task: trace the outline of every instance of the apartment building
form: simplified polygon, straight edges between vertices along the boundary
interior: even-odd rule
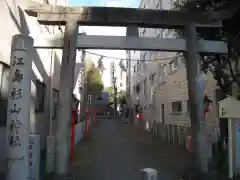
[[[23,9],[28,1],[22,0],[4,0],[0,2],[0,20],[3,26],[0,30],[0,104],[1,105],[0,112],[0,142],[2,146],[0,149],[0,173],[4,172],[6,167],[5,157],[6,151],[5,147],[7,138],[6,137],[7,102],[8,96],[8,80],[10,62],[11,40],[13,35],[21,33],[28,34],[34,38],[34,39],[41,38],[51,35],[64,32],[64,27],[54,27],[42,25],[39,24],[34,17],[30,17],[26,15]],[[49,133],[50,129],[50,119],[52,119],[52,132],[55,133],[56,113],[56,106],[59,95],[59,83],[61,59],[61,50],[35,49],[32,53],[33,64],[32,67],[32,83],[31,92],[32,106],[31,110],[29,132],[36,133],[41,135],[41,150],[45,149],[46,143],[46,137]],[[40,0],[37,2],[45,3],[66,5],[68,2],[65,0]],[[79,70],[78,66],[79,64],[77,60],[76,71],[76,79],[77,79]],[[75,81],[75,88],[74,93],[78,93],[77,83]]]
[[[128,107],[133,108],[135,104],[138,104],[139,95],[140,94],[136,93],[136,85],[139,81],[140,73],[136,73],[136,65],[137,63],[140,59],[140,51],[130,50],[128,50],[126,54],[126,56],[128,60],[126,66],[127,67],[126,72],[126,93],[128,97],[127,99]]]
[[[140,51],[140,60],[134,65],[132,75],[135,79],[131,87],[133,92],[138,98],[138,102],[134,101],[133,102],[141,105],[144,111],[144,120],[152,123],[154,121],[169,124],[173,124],[185,126],[190,126],[188,92],[186,72],[185,61],[183,57],[179,53],[169,52],[153,52],[145,51],[147,52]],[[206,89],[205,93],[210,100],[215,103],[211,104],[209,113],[207,114],[208,126],[209,131],[213,131],[217,123],[217,118],[216,113],[217,113],[215,97],[216,83],[210,74],[208,74]],[[162,38],[175,38],[172,30],[162,29],[139,28],[139,36],[143,37]],[[158,9],[171,9],[172,0],[141,0],[139,8]]]

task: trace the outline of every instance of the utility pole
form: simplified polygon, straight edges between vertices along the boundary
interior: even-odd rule
[[[114,116],[115,116],[115,121],[117,119],[117,87],[116,87],[116,80],[115,80],[115,84],[114,84]],[[115,78],[116,79],[116,78]]]
[[[83,64],[83,68],[81,68],[81,78],[80,83],[81,89],[80,93],[81,93],[80,110],[80,118],[81,118],[85,111],[85,91],[86,85],[85,87],[86,71],[86,63],[85,61],[86,53],[83,49],[82,51],[81,58],[81,63]]]
[[[193,162],[194,174],[195,177],[201,178],[208,173],[208,154],[203,152],[207,151],[203,149],[207,148],[206,146],[206,135],[204,129],[205,129],[204,116],[204,107],[202,106],[203,100],[203,88],[200,88],[199,80],[200,74],[199,62],[200,60],[197,47],[198,47],[198,40],[197,36],[196,27],[194,23],[189,23],[186,27],[186,43],[187,49],[186,56],[187,54],[186,60],[188,87],[188,91],[190,106],[190,117],[191,121],[192,139],[193,151],[194,155]]]
[[[115,70],[115,65],[113,61],[111,64],[112,73],[111,71],[112,75],[112,84],[114,91],[114,116],[116,119],[117,111],[117,92],[116,81],[115,72],[116,68]]]
[[[88,109],[88,83],[86,79],[86,74],[85,72],[84,81],[84,99],[83,110],[85,118],[85,135],[88,135],[88,117],[89,116],[88,112],[89,114]]]
[[[78,29],[78,25],[76,20],[72,19],[67,21],[65,27],[64,39],[64,43],[61,67],[60,76],[60,88],[59,86],[60,92],[59,105],[57,115],[57,120],[56,143],[56,167],[55,171],[56,175],[56,178],[60,179],[62,178],[66,178],[68,174],[69,161],[70,139],[71,119],[72,97],[74,81],[75,70],[76,56],[76,48]]]
[[[18,35],[13,36],[12,41],[11,50],[10,67],[9,84],[8,107],[7,111],[8,115],[7,120],[7,168],[6,180],[29,180],[29,149],[28,145],[29,127],[30,112],[31,102],[31,84],[32,62],[32,58],[29,54],[33,49],[33,40],[30,36],[18,34]]]
[[[129,117],[129,118],[133,118],[131,113],[130,112],[132,112],[132,105],[133,107],[132,103],[131,90],[131,82],[132,84],[131,80],[132,72],[131,73],[132,67],[132,60],[131,53],[132,51],[130,50],[126,52],[130,54],[128,54],[128,68],[127,66],[128,72],[128,96],[129,96],[128,100],[128,104],[131,111],[129,111]],[[136,26],[129,26],[127,27],[127,31],[126,33],[127,37],[139,37],[138,27]]]

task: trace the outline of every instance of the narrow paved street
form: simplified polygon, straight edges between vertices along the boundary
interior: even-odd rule
[[[144,132],[140,132],[135,128],[133,126],[112,120],[98,120],[95,125],[91,130],[90,136],[82,141],[75,149],[75,160],[73,164],[73,169],[76,180],[140,180],[141,176],[140,169],[145,168],[153,168],[158,170],[158,179],[167,180],[180,179],[181,174],[185,172],[188,169],[190,156],[188,152],[181,148],[168,145],[159,139],[152,137],[150,133]]]

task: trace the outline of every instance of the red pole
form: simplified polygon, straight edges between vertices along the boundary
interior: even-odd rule
[[[94,109],[94,123],[96,120],[96,111]]]
[[[208,111],[208,109],[204,109],[204,119],[206,122],[206,114]]]
[[[86,108],[85,117],[86,115],[85,119],[86,117],[85,122],[85,136],[88,136],[88,108]]]
[[[92,112],[92,123],[94,123],[94,109]]]
[[[70,154],[71,162],[73,162],[74,158],[74,151],[75,137],[75,122],[74,115],[75,111],[73,109],[72,111],[72,116],[71,131],[71,141]]]

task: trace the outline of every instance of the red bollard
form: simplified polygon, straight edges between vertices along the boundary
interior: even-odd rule
[[[188,142],[188,149],[191,153],[192,151],[192,136],[188,136],[188,140],[187,138]]]
[[[85,136],[88,136],[88,108],[86,108],[85,117],[86,118],[85,121]]]
[[[74,152],[75,138],[75,115],[74,117],[75,113],[79,110],[73,109],[72,112],[72,116],[71,131],[71,138],[70,142],[71,140],[70,149],[70,159],[72,163],[74,159]]]

